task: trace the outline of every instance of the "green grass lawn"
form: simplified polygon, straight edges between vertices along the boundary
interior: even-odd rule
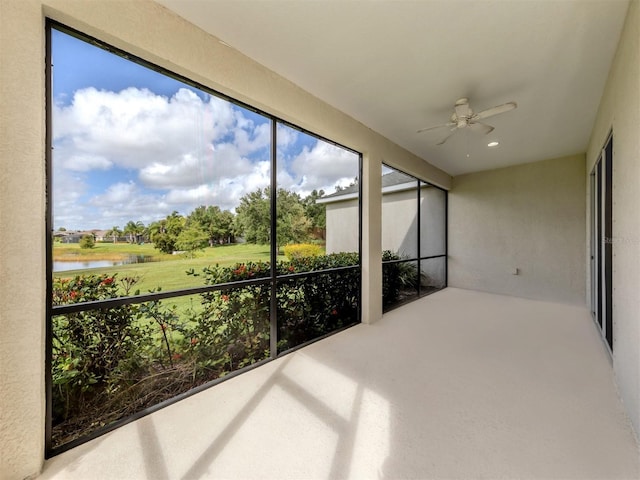
[[[244,262],[270,261],[270,249],[269,245],[241,244],[224,245],[206,248],[203,252],[198,252],[194,258],[188,258],[184,255],[172,255],[162,254],[150,244],[139,245],[125,244],[99,243],[92,249],[80,249],[78,244],[55,244],[53,254],[54,261],[68,260],[79,261],[104,260],[116,260],[125,258],[131,255],[144,255],[154,257],[152,262],[56,272],[53,276],[66,278],[81,274],[115,274],[119,277],[130,276],[137,276],[141,279],[137,286],[142,293],[159,287],[165,291],[204,285],[201,277],[188,276],[185,272],[192,269],[200,273],[204,267],[216,265],[229,266]],[[285,259],[283,255],[278,259]]]

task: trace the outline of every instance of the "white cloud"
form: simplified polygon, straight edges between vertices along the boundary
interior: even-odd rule
[[[164,217],[172,211],[171,206],[165,199],[163,195],[150,194],[142,190],[133,182],[119,182],[109,186],[104,192],[91,197],[85,204],[94,208],[95,213],[94,217],[85,220],[92,228],[109,228],[113,225],[123,227],[128,220],[141,221],[146,224]]]
[[[70,155],[62,158],[62,167],[69,170],[81,172],[86,172],[92,170],[107,170],[114,164],[109,160],[103,156],[87,155]]]
[[[131,87],[119,92],[113,92],[88,88],[76,91],[71,104],[54,106],[54,141],[65,149],[60,154],[85,158],[100,158],[103,162],[95,167],[104,168],[107,162],[119,167],[139,169],[155,164],[174,165],[187,155],[204,159],[211,146],[219,142],[228,142],[227,137],[235,138],[240,155],[247,155],[269,144],[268,124],[256,126],[228,102],[213,96],[203,99],[191,90],[183,88],[170,98],[158,95],[146,89],[139,89]]]
[[[235,130],[235,144],[240,155],[246,155],[270,145],[271,129],[269,123],[262,123],[254,128],[253,130],[246,130],[244,126]],[[249,124],[249,128],[253,127]],[[240,127],[241,122],[238,122]]]
[[[214,96],[201,96],[184,87],[170,97],[158,95],[148,90],[133,87],[117,92],[88,88],[74,92],[71,103],[54,106],[54,225],[70,228],[109,228],[114,225],[122,226],[129,220],[142,221],[146,224],[164,217],[174,210],[187,214],[199,205],[215,205],[233,211],[242,195],[270,184],[270,159],[271,123]],[[332,194],[335,184],[348,185],[358,173],[357,155],[322,141],[292,152],[300,140],[309,145],[303,134],[287,126],[278,125],[279,168],[278,175],[279,187],[291,189],[304,196],[318,188]]]
[[[85,228],[82,219],[89,216],[87,207],[82,200],[88,189],[86,184],[82,175],[72,171],[65,171],[56,166],[54,161],[53,189],[54,191],[52,208],[54,215],[54,228],[65,227],[69,229],[76,229]]]
[[[299,133],[291,127],[280,124],[278,124],[277,133],[277,146],[279,149],[287,147],[295,143],[298,137]]]
[[[211,148],[205,158],[199,158],[191,154],[185,154],[177,162],[165,163],[155,162],[141,169],[139,175],[141,182],[146,186],[153,188],[182,188],[190,186],[195,187],[199,185],[215,182],[222,178],[231,178],[241,175],[250,174],[256,166],[256,162],[240,155],[239,148],[232,144],[224,143]]]
[[[94,197],[91,199],[91,203],[96,205],[109,204],[109,205],[116,204],[122,204],[130,200],[135,194],[137,189],[135,184],[132,182],[127,183],[117,183],[109,186],[105,193]]]
[[[232,210],[237,206],[241,197],[251,191],[269,186],[270,180],[270,161],[262,161],[252,165],[251,170],[236,176],[218,177],[217,181],[207,184],[201,184],[193,188],[174,188],[167,194],[166,199],[169,204],[190,206],[189,210],[201,204],[218,205],[223,209]]]
[[[349,185],[359,173],[359,164],[357,155],[347,150],[319,140],[311,149],[306,147],[292,160],[290,169],[296,184],[295,189],[305,196],[314,189],[323,189],[327,193],[333,193],[335,185],[345,186]]]
[[[225,210],[234,211],[242,196],[251,191],[269,186],[270,180],[270,161],[263,161],[254,165],[252,171],[233,177],[221,177],[215,182],[208,184],[202,184],[192,188],[174,188],[166,196],[167,204],[177,207],[182,211],[189,212],[199,205],[216,205]]]

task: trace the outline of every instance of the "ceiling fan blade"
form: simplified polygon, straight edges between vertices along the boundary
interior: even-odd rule
[[[457,129],[458,128],[454,128],[445,138],[436,144],[437,145],[439,146],[444,144],[448,139],[456,133]]]
[[[479,133],[486,134],[484,135],[491,133],[494,129],[494,127],[483,123],[477,122],[471,122],[473,123],[469,123],[468,127],[473,131]]]
[[[455,123],[451,122],[448,123],[439,125],[425,128],[419,130],[418,129],[416,133],[420,133],[428,131],[446,127],[451,127],[456,125]]]
[[[517,102],[509,102],[507,103],[490,108],[475,114],[472,119],[484,119],[496,115],[504,113],[517,108]]]

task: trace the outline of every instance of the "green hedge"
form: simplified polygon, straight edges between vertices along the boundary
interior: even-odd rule
[[[359,269],[298,277],[288,279],[286,276],[298,273],[314,272],[348,266],[358,266],[359,258],[357,253],[339,253],[326,255],[293,258],[290,262],[278,262],[275,269],[278,276],[276,296],[278,320],[278,353],[358,321],[358,304],[360,292]],[[255,349],[268,347],[268,339],[270,307],[270,285],[252,285],[202,294],[208,308],[191,318],[197,324],[208,324],[214,317],[217,324],[234,326],[223,331],[233,330],[233,334],[251,351],[240,349],[242,358],[252,358],[258,353]],[[266,262],[239,264],[233,267],[210,267],[203,270],[205,284],[212,285],[268,277],[270,273],[270,264]],[[245,328],[236,328],[241,324]]]
[[[271,280],[262,284],[240,285],[192,296],[193,302],[182,302],[179,310],[170,299],[55,316],[52,320],[53,344],[52,356],[53,446],[60,445],[197,386],[269,357],[270,339]],[[329,269],[359,266],[359,256],[355,253],[334,254],[291,258],[276,264],[276,304],[278,320],[278,353],[282,352],[357,322],[360,293],[360,269],[349,268],[334,272],[324,272]],[[53,305],[59,305],[137,295],[138,278],[103,275],[82,275],[71,278],[54,278],[53,283]],[[268,278],[272,275],[269,262],[246,262],[230,267],[211,266],[197,273],[191,270],[187,274],[201,277],[205,286]],[[385,305],[393,304],[414,279],[412,264],[384,264],[383,271],[383,301]],[[385,250],[383,260],[399,259],[398,255]]]
[[[269,357],[270,331],[271,281],[261,284],[235,286],[194,296],[195,301],[180,310],[168,300],[86,311],[53,317],[52,377],[53,381],[53,445],[59,445],[202,384]],[[357,322],[360,290],[360,274],[357,268],[311,275],[296,275],[333,268],[358,265],[358,254],[342,253],[298,258],[276,264],[277,280],[278,348],[280,352]],[[53,285],[53,305],[60,305],[140,294],[135,288],[139,279],[104,275],[82,275],[67,279],[55,278]],[[212,266],[189,274],[202,277],[205,285],[212,285],[271,277],[271,265],[267,262],[248,262],[229,267]]]

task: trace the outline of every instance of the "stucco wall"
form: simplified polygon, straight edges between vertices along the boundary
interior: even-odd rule
[[[538,299],[557,301],[575,304],[584,304],[585,269],[585,215],[584,211],[585,185],[585,156],[577,156],[543,161],[455,177],[449,196],[449,285],[457,287]],[[511,274],[515,268],[519,269],[519,275]]]
[[[421,238],[420,253],[422,257],[445,254],[447,250],[446,240],[447,216],[447,193],[437,188],[423,188],[421,194]]]
[[[326,253],[349,252],[358,252],[358,246],[359,231],[358,226],[358,199],[353,199],[340,202],[330,203],[326,204]]]
[[[416,257],[418,253],[417,244],[417,207],[416,194],[415,189],[385,193],[382,197],[382,250],[390,250],[406,257]],[[421,252],[421,256],[445,254],[446,203],[445,199],[446,193],[441,190],[430,187],[423,187],[421,191]],[[358,201],[355,199],[326,203],[326,253],[358,250]]]
[[[44,453],[44,424],[45,244],[44,95],[44,34],[41,10],[38,2],[0,2],[0,137],[0,408],[0,479],[22,478],[39,470]]]
[[[20,479],[38,472],[43,460],[44,431],[45,265],[45,37],[44,20],[47,16],[277,116],[363,153],[365,159],[363,185],[363,321],[371,322],[381,318],[380,179],[382,161],[447,188],[451,185],[449,176],[289,82],[201,31],[166,9],[148,0],[85,1],[81,0],[0,0],[0,90],[2,101],[0,105],[0,279],[0,393],[0,478]]]
[[[613,169],[613,363],[619,390],[635,429],[636,435],[640,435],[640,206],[640,3],[636,0],[631,2],[618,48],[605,89],[587,153],[587,173],[591,172],[612,128],[614,142]],[[587,278],[587,303],[589,299],[590,282]],[[589,239],[589,232],[587,228],[585,235]],[[586,207],[588,215],[589,198]]]
[[[407,257],[417,257],[417,194],[415,189],[406,191],[394,192],[383,195],[382,202],[382,249],[397,252],[399,255]]]
[[[416,234],[417,223],[416,218],[417,212],[416,195],[415,191],[401,191],[387,194],[382,197],[382,249],[397,252],[404,256],[415,257],[417,253]],[[358,233],[357,229],[358,215],[358,204],[356,199],[326,203],[326,252],[357,251]]]

